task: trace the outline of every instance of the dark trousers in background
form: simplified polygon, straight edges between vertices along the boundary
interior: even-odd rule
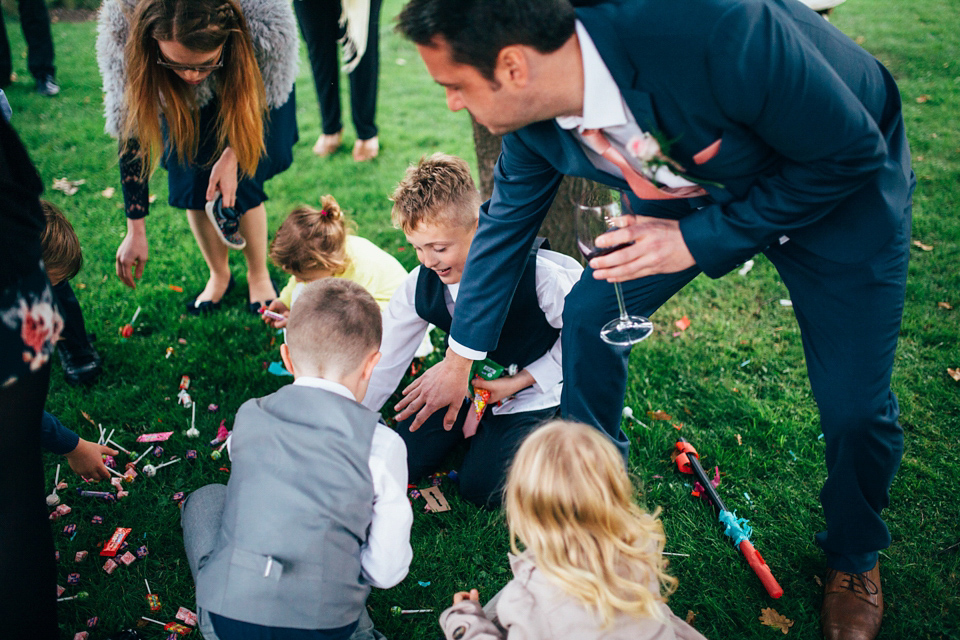
[[[500,506],[506,472],[524,437],[557,414],[557,406],[546,409],[496,416],[488,409],[482,419],[475,435],[466,441],[469,446],[458,474],[461,496],[472,503],[484,507],[495,508]],[[453,450],[464,442],[462,427],[468,411],[472,411],[472,403],[465,400],[453,429],[447,431],[442,427],[446,408],[431,415],[416,432],[408,431],[413,418],[398,424],[397,431],[406,444],[409,478],[411,483],[438,470],[441,463]]]
[[[28,68],[33,77],[38,80],[55,75],[54,50],[50,26],[50,18],[44,0],[18,0],[21,27],[28,47]],[[0,89],[9,83],[10,75],[13,70],[10,46],[5,25],[0,18]]]
[[[64,323],[58,347],[67,349],[72,354],[88,353],[92,348],[85,324],[81,307],[68,280],[63,280],[52,287],[61,311]]]
[[[306,42],[322,119],[322,132],[328,135],[335,134],[343,128],[340,99],[338,45],[337,41],[341,34],[339,26],[341,7],[339,0],[294,0],[293,4],[301,31]],[[375,122],[379,65],[379,17],[382,0],[371,0],[366,51],[358,65],[349,76],[352,118],[358,139],[367,140],[379,135]]]
[[[48,364],[7,388],[0,388],[0,489],[0,575],[0,618],[3,622],[2,637],[56,640],[59,635],[56,614],[56,570],[53,539],[45,501],[46,494],[40,444],[40,426],[49,383],[50,368]]]
[[[815,255],[791,241],[769,248],[764,252],[777,269],[789,291],[801,333],[809,379],[819,411],[826,447],[827,480],[820,495],[828,530],[816,536],[831,568],[858,573],[873,568],[880,550],[889,546],[891,537],[880,515],[889,502],[889,491],[903,452],[903,433],[898,423],[899,407],[889,385],[903,310],[909,249],[911,210],[905,209],[900,232],[869,260],[855,264],[840,264]],[[588,267],[565,301],[562,336],[564,385],[560,412],[564,418],[582,421],[603,429],[626,455],[629,444],[620,428],[629,350],[606,345],[599,337],[600,327],[619,313],[612,284],[594,279],[592,270]],[[700,272],[694,267],[682,272],[639,279],[622,284],[627,310],[648,316]]]

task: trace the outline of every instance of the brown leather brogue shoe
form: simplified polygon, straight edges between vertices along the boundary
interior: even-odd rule
[[[826,640],[873,640],[879,632],[884,608],[878,563],[874,568],[864,573],[851,573],[829,569],[826,578],[821,616],[823,635]]]

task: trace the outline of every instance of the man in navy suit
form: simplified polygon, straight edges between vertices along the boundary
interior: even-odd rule
[[[775,265],[789,290],[802,335],[808,372],[825,435],[828,478],[820,494],[828,530],[816,535],[829,567],[821,621],[826,638],[874,638],[884,611],[877,558],[891,537],[880,516],[902,454],[903,440],[890,378],[904,300],[914,182],[896,83],[879,62],[797,0],[641,0],[597,2],[575,9],[568,0],[412,0],[400,14],[398,30],[415,43],[432,77],[445,88],[449,109],[466,109],[491,132],[504,135],[491,200],[484,204],[458,297],[447,358],[407,389],[400,416],[418,415],[413,427],[444,407],[451,423],[462,400],[471,361],[493,349],[525,258],[563,175],[582,176],[623,190],[629,215],[597,244],[629,246],[594,260],[566,300],[563,335],[564,415],[603,428],[625,453],[628,445],[619,427],[629,351],[604,344],[599,329],[618,312],[611,282],[621,281],[629,311],[648,316],[699,273],[717,278],[760,251]]]

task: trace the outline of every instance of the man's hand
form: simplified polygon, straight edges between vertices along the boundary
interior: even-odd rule
[[[236,194],[238,182],[237,163],[236,155],[230,147],[226,147],[218,160],[212,167],[206,195],[207,201],[215,200],[218,190],[222,195],[222,204],[226,207],[233,207],[236,202]]]
[[[628,246],[607,255],[592,259],[589,264],[594,270],[594,278],[615,282],[622,282],[656,274],[680,272],[696,264],[683,239],[678,221],[635,215],[623,215],[613,221],[619,229],[603,234],[596,239],[596,247],[611,247],[623,244],[632,243]]]
[[[449,408],[442,424],[447,431],[452,429],[468,389],[469,376],[473,361],[458,355],[448,348],[444,360],[426,371],[402,392],[405,397],[394,407],[399,412],[396,417],[399,422],[417,414],[416,418],[410,426],[410,432],[416,431],[433,413],[445,407]]]
[[[118,455],[118,451],[104,445],[100,445],[80,438],[75,449],[65,456],[72,470],[85,479],[104,480],[111,478],[102,458],[103,454],[114,456]]]
[[[469,593],[463,591],[455,593],[453,597],[453,604],[457,604],[461,602],[466,599],[474,601],[479,602],[479,594],[477,589],[471,589]]]
[[[127,219],[127,234],[117,250],[115,267],[117,275],[125,285],[131,288],[137,287],[135,281],[142,277],[145,264],[148,259],[148,243],[145,228],[145,219]]]

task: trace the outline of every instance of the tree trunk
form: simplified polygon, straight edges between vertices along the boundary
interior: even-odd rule
[[[573,213],[574,203],[583,201],[588,197],[609,201],[609,187],[581,178],[566,176],[562,180],[554,201],[542,225],[539,235],[548,238],[552,249],[584,262],[577,248],[576,240],[575,219]],[[478,165],[481,197],[485,200],[491,196],[493,185],[493,171],[499,155],[501,146],[500,137],[492,134],[484,127],[472,120],[474,138]]]

